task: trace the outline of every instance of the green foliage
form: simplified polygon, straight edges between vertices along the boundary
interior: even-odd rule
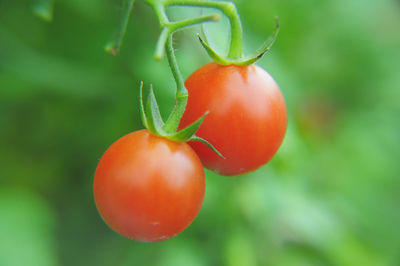
[[[49,22],[52,21],[53,17],[54,1],[55,0],[33,0],[34,3],[32,7],[33,8],[33,12],[40,18],[44,20]]]
[[[400,265],[399,205],[400,199],[400,118],[400,49],[400,5],[394,0],[371,1],[359,0],[296,1],[266,0],[235,1],[243,22],[246,55],[257,49],[266,35],[274,30],[274,16],[279,15],[281,30],[274,46],[258,63],[271,73],[281,87],[289,109],[289,125],[286,138],[278,154],[269,164],[254,172],[240,177],[226,178],[207,171],[207,190],[204,204],[198,217],[184,233],[168,241],[151,244],[136,243],[118,236],[103,223],[94,206],[92,191],[93,174],[99,158],[109,145],[121,136],[142,127],[139,108],[139,80],[154,84],[162,118],[169,113],[174,104],[175,86],[165,59],[160,63],[152,59],[159,29],[153,10],[142,1],[136,1],[134,14],[128,26],[127,35],[119,56],[114,57],[104,52],[103,46],[114,34],[122,1],[75,1],[56,1],[53,21],[47,24],[32,14],[32,8],[24,1],[0,1],[0,265],[94,265],[98,266],[141,265],[239,265],[286,266],[313,265],[352,266]],[[195,35],[202,29],[179,31],[176,36],[177,58],[184,77],[209,60]],[[213,32],[214,23],[206,25],[210,43],[218,52],[225,49],[227,35]],[[170,17],[187,17],[200,14],[198,10],[171,8]],[[225,27],[223,18],[216,27]]]
[[[47,202],[36,195],[26,190],[18,189],[0,189],[0,215],[1,219],[0,226],[0,234],[3,238],[0,242],[0,265],[18,266],[21,265],[44,266],[54,266],[58,264],[55,247],[55,241],[54,228],[55,220],[54,215]]]

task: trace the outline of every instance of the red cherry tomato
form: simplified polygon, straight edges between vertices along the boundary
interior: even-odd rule
[[[94,180],[94,196],[97,208],[105,222],[114,230],[124,236],[135,240],[149,242],[165,240],[178,234],[191,224],[201,208],[205,191],[205,183],[204,172],[201,162],[194,151],[185,143],[180,143],[152,135],[146,130],[141,130],[129,134],[121,138],[111,145],[101,158],[97,167]]]
[[[261,68],[255,65],[245,66],[238,66],[234,65],[222,66],[215,63],[209,63],[194,72],[187,80],[185,84],[189,92],[188,105],[180,125],[182,129],[203,115],[206,111],[210,111],[196,135],[207,140],[225,156],[225,161],[203,144],[196,142],[189,143],[199,156],[205,167],[223,175],[236,175],[255,170],[269,161],[277,151],[282,142],[286,129],[287,120],[286,109],[283,97],[278,86],[271,76]]]

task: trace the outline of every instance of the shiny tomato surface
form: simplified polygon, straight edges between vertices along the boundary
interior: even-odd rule
[[[124,236],[135,240],[148,242],[165,240],[174,236],[190,225],[199,212],[203,201],[205,190],[205,183],[204,172],[201,162],[196,154],[188,144],[171,141],[165,138],[154,136],[146,130],[140,130],[124,136],[111,145],[99,161],[95,174],[94,183],[94,195],[97,208],[105,222],[114,230]]]
[[[210,111],[196,135],[207,140],[219,150],[226,158],[225,160],[221,158],[205,145],[198,142],[190,142],[191,147],[196,151],[205,167],[223,175],[236,175],[245,173],[256,169],[268,162],[277,151],[283,140],[286,131],[287,119],[286,109],[283,97],[278,86],[271,76],[261,68],[255,65],[245,66],[238,66],[234,65],[222,66],[215,63],[209,63],[194,72],[187,80],[185,84],[189,92],[188,105],[181,123],[181,128],[190,124],[203,115],[206,111]]]

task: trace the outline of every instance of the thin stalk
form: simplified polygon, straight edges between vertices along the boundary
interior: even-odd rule
[[[220,2],[216,2],[208,0],[163,0],[164,7],[170,6],[174,6],[178,5],[183,6],[190,6],[201,7],[216,8],[222,11],[228,18],[230,22],[231,30],[231,39],[229,52],[227,56],[233,59],[239,59],[242,55],[243,32],[242,27],[238,13],[234,4],[230,2],[226,2],[222,1]]]
[[[170,31],[168,27],[165,27],[161,32],[161,33],[157,42],[156,48],[155,52],[154,57],[156,60],[160,60],[163,58],[166,42],[170,35]]]
[[[168,22],[167,18],[163,20],[163,22],[164,26],[158,39],[154,56],[156,60],[161,60],[164,54],[164,49],[166,45],[167,39],[170,35],[177,31],[186,27],[206,22],[217,21],[221,18],[219,14],[211,14],[213,15],[202,16],[175,22]],[[163,16],[163,12],[160,12],[160,16]]]
[[[164,27],[168,22],[169,24],[169,20],[166,14],[164,5],[162,1],[163,0],[148,0],[149,3],[153,8],[159,21],[161,27]]]
[[[124,0],[123,11],[124,11],[123,15],[121,19],[120,26],[114,40],[110,44],[105,47],[106,51],[113,55],[117,55],[119,52],[124,36],[126,32],[129,19],[133,9],[133,7],[135,0]]]
[[[165,122],[164,130],[167,132],[174,132],[177,130],[178,126],[186,108],[188,96],[188,92],[184,84],[184,81],[180,72],[176,58],[174,50],[173,45],[172,35],[171,34],[167,41],[166,46],[166,52],[169,64],[177,86],[176,97],[176,103],[166,123]]]
[[[215,22],[220,20],[220,15],[218,14],[214,14],[210,15],[207,15],[193,18],[175,22],[170,22],[168,25],[172,33],[176,31],[184,28],[190,26],[198,24],[205,22],[211,22],[211,21]]]

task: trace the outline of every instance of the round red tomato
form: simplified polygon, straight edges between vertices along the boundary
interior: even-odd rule
[[[283,97],[278,86],[271,76],[261,68],[255,65],[245,66],[238,66],[234,65],[224,66],[213,63],[209,63],[194,72],[185,83],[189,93],[188,104],[180,126],[185,127],[200,117],[207,111],[210,111],[196,135],[207,140],[224,155],[226,159],[221,158],[205,145],[198,142],[190,142],[191,147],[196,151],[205,167],[223,175],[236,175],[255,170],[269,161],[277,151],[281,144],[285,134],[287,121],[286,109]]]
[[[135,240],[148,242],[165,240],[176,235],[189,226],[199,212],[204,198],[205,188],[204,172],[201,162],[195,152],[185,143],[180,143],[152,135],[148,130],[141,130],[129,134],[119,139],[109,147],[100,160],[95,173],[94,184],[94,196],[97,208],[105,222],[114,230],[124,236]]]

